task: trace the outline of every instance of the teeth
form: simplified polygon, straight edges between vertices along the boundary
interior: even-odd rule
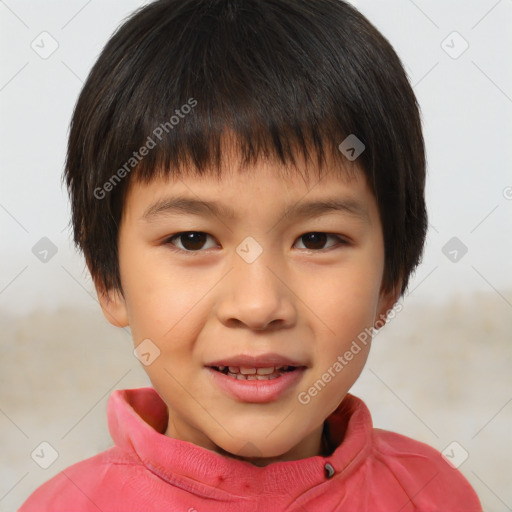
[[[235,374],[240,373],[244,375],[256,375],[254,374],[263,375],[269,375],[277,371],[287,371],[289,367],[287,364],[283,366],[275,367],[276,366],[271,367],[261,368],[239,367],[233,367],[231,366],[227,367],[230,373],[234,373]],[[218,366],[219,371],[223,371],[227,366]]]
[[[270,375],[244,375],[240,373],[235,374],[233,373],[227,373],[227,376],[231,377],[238,380],[272,380],[278,378],[282,374],[278,373],[274,373]]]
[[[241,371],[236,373],[231,371],[226,373],[227,376],[240,380],[271,380],[279,377],[285,373],[281,370],[283,369],[266,368],[262,369],[257,369],[257,373],[248,373]],[[260,370],[265,371],[261,374]],[[256,370],[255,368],[251,370]]]
[[[254,368],[240,367],[240,373],[244,375],[252,375],[256,374],[256,369]]]
[[[225,366],[218,366],[217,369],[226,375],[239,380],[271,380],[279,377],[286,371],[294,368],[287,365],[282,366],[277,366],[262,368],[239,367]]]
[[[257,374],[260,375],[268,375],[274,373],[275,369],[274,367],[269,367],[267,368],[258,368],[257,370]]]

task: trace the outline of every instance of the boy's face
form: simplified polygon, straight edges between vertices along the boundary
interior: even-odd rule
[[[383,235],[377,205],[361,170],[355,178],[339,178],[332,164],[319,182],[313,171],[308,179],[278,177],[279,163],[261,162],[247,173],[225,168],[220,183],[216,178],[187,176],[171,181],[156,179],[148,185],[132,183],[127,195],[119,235],[119,262],[124,298],[115,293],[99,297],[106,317],[116,326],[130,326],[135,346],[144,343],[145,358],[154,361],[144,368],[170,411],[166,435],[262,465],[279,460],[294,460],[321,454],[321,435],[324,419],[335,410],[359,375],[367,359],[369,344],[357,343],[360,349],[349,361],[344,356],[360,333],[373,326],[399,297],[380,294],[384,265]],[[301,367],[274,379],[239,380],[209,367],[242,355],[265,358],[270,353],[289,359]],[[214,215],[208,207],[202,215],[163,207],[144,217],[154,203],[179,197],[197,201],[210,201],[234,212],[234,218]],[[286,209],[324,200],[349,201],[354,208],[319,212],[309,211],[306,217],[284,216]],[[248,368],[274,366],[260,359]]]

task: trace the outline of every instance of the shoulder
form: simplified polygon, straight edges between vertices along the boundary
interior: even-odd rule
[[[66,468],[37,488],[22,505],[18,512],[61,512],[72,510],[78,510],[86,512],[91,511],[97,512],[99,507],[103,504],[108,503],[108,490],[113,482],[117,482],[122,487],[125,479],[129,479],[130,473],[137,473],[140,463],[125,457],[114,447]]]
[[[444,510],[470,512],[481,512],[482,508],[476,493],[461,472],[446,460],[442,454],[430,446],[424,443],[399,434],[380,429],[373,429],[373,457],[379,465],[384,466],[394,479],[405,491],[411,501],[411,505],[416,507],[420,510]],[[434,505],[441,508],[432,508]]]

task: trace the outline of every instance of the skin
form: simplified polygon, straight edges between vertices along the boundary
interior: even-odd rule
[[[369,342],[307,405],[298,402],[298,394],[308,390],[337,359],[347,351],[358,334],[383,319],[398,298],[398,292],[384,293],[381,289],[384,266],[383,233],[376,201],[360,168],[354,177],[340,178],[334,167],[340,163],[330,162],[321,181],[313,172],[309,179],[282,177],[277,172],[282,164],[263,159],[247,173],[240,173],[231,158],[224,165],[221,184],[215,178],[186,175],[178,179],[154,179],[150,184],[130,183],[119,231],[119,262],[123,293],[97,288],[103,313],[114,326],[130,326],[135,346],[148,338],[160,349],[160,355],[145,369],[153,385],[167,405],[170,417],[164,434],[260,466],[279,461],[296,460],[322,454],[321,438],[323,422],[339,405],[364,368],[370,346]],[[305,362],[308,366],[299,384],[275,401],[267,403],[245,403],[229,397],[214,385],[205,363],[243,353],[258,354],[276,352]],[[156,199],[180,194],[196,199],[216,200],[235,209],[237,216],[234,220],[185,214],[160,215],[149,222],[140,218]],[[282,216],[286,208],[297,203],[332,197],[357,199],[368,213],[366,219],[339,212],[296,220]],[[264,251],[251,263],[247,263],[235,250],[248,235],[254,238]],[[191,231],[209,234],[202,242],[178,237],[169,242],[173,234]],[[313,232],[328,235],[313,242],[303,235]]]

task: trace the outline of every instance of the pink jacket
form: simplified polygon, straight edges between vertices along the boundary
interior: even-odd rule
[[[395,433],[373,428],[370,414],[363,401],[349,394],[328,418],[331,440],[338,446],[330,456],[316,456],[300,460],[273,463],[265,467],[258,467],[246,462],[229,458],[191,443],[167,437],[162,433],[167,422],[167,407],[153,388],[113,391],[108,404],[109,427],[115,446],[64,470],[34,491],[18,512],[64,512],[77,511],[112,512],[116,511],[249,512],[307,511],[312,512],[436,512],[481,512],[482,508],[473,489],[459,471],[447,463],[440,453],[427,445]]]

